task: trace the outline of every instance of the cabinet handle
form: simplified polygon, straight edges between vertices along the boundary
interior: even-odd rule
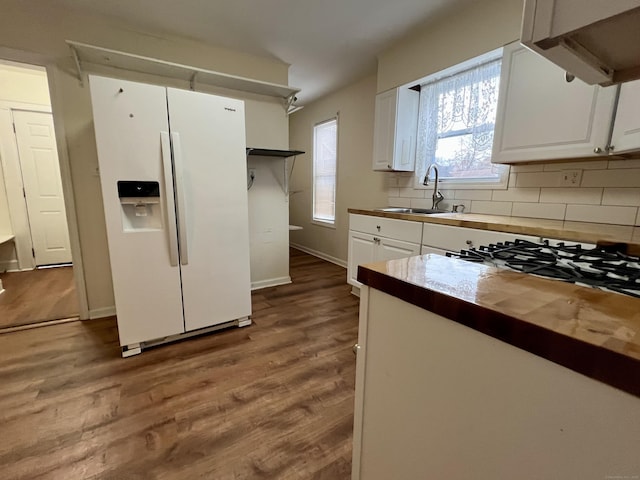
[[[352,348],[354,355],[358,355],[357,354],[360,349],[361,348],[359,344],[354,344]]]
[[[388,164],[387,167],[390,171],[392,168],[392,166]]]
[[[466,240],[465,244],[466,243],[470,248],[471,246],[472,248],[473,244],[472,240]]]
[[[606,148],[607,153],[608,152],[610,152],[614,151],[614,148],[616,148],[612,145],[608,145]]]
[[[376,226],[376,227],[379,233],[381,229],[381,226],[377,225],[379,226]]]
[[[574,81],[576,76],[568,72],[565,72],[565,81],[568,83],[570,83]]]
[[[595,149],[593,150],[595,154],[601,154],[603,151],[603,149],[599,147],[595,147],[597,148],[593,148]]]

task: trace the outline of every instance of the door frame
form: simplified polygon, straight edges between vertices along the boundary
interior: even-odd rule
[[[63,104],[61,92],[56,83],[57,68],[53,57],[36,53],[23,51],[0,46],[0,58],[4,60],[41,66],[46,69],[51,105],[50,110],[52,114],[59,160],[63,194],[65,201],[65,207],[70,240],[74,277],[79,306],[79,317],[84,320],[89,318],[89,312],[84,269],[73,188],[65,125],[61,115]],[[26,206],[21,189],[7,188],[7,195],[10,207],[22,203],[26,213]],[[29,109],[38,111],[31,104]],[[14,161],[19,162],[19,158],[14,157]],[[17,156],[17,144],[15,152]],[[7,170],[3,168],[5,175]],[[22,176],[19,180],[22,184]]]

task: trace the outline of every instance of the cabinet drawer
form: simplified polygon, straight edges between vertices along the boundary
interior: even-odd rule
[[[517,238],[536,242],[541,239],[538,237],[511,233],[499,232],[452,226],[431,224],[425,223],[423,229],[423,245],[449,251],[458,251],[465,248],[476,247],[498,242],[511,241]]]
[[[349,229],[352,230],[395,239],[418,244],[421,242],[422,234],[422,223],[404,220],[400,220],[366,215],[350,214],[350,218]]]

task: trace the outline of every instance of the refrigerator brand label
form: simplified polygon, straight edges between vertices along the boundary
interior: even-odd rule
[[[223,108],[227,111],[236,112],[236,109],[231,108],[227,107],[225,107]]]

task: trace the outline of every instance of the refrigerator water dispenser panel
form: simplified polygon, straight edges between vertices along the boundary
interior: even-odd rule
[[[117,181],[118,195],[120,201],[122,218],[122,224],[124,232],[136,232],[162,229],[162,214],[160,206],[160,196],[159,183],[154,181]]]

